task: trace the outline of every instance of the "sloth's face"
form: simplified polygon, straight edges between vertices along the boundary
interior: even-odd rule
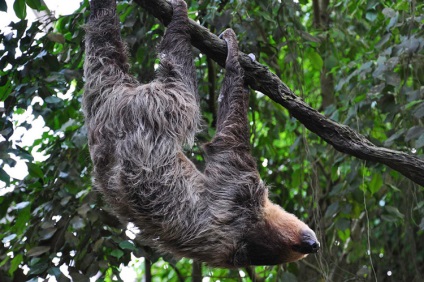
[[[303,258],[309,254],[319,252],[320,244],[316,237],[315,233],[304,223],[295,216],[285,211],[280,207],[273,204],[267,198],[264,208],[264,220],[260,222],[253,228],[248,233],[245,240],[246,256],[249,260],[247,263],[253,265],[274,265],[288,262],[292,262]]]

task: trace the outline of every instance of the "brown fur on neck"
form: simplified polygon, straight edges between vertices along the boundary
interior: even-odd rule
[[[307,255],[294,251],[292,247],[301,243],[301,232],[310,228],[295,216],[285,211],[280,207],[274,204],[266,198],[263,213],[263,219],[246,235],[246,250],[249,260],[248,264],[255,265],[272,265],[295,261],[303,258]]]

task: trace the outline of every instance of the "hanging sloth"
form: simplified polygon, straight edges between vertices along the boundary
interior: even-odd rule
[[[319,250],[319,243],[313,231],[304,223],[269,200],[266,186],[260,178],[250,151],[248,118],[248,90],[244,83],[243,70],[238,61],[238,47],[235,33],[229,28],[221,35],[227,44],[228,52],[225,69],[226,73],[220,95],[216,134],[212,141],[204,146],[207,165],[202,173],[183,153],[183,145],[193,145],[194,136],[199,127],[200,115],[195,69],[192,56],[186,4],[183,0],[172,0],[173,15],[159,48],[160,62],[156,79],[147,84],[141,84],[130,74],[126,49],[120,35],[119,21],[116,15],[116,3],[112,0],[91,0],[91,16],[86,28],[85,92],[83,98],[83,110],[85,115],[91,158],[94,165],[94,184],[122,220],[134,223],[140,230],[141,237],[154,243],[156,248],[179,257],[187,257],[219,267],[238,267],[250,265],[271,265],[298,260]]]

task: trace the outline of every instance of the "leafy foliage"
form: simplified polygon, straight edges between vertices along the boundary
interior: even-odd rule
[[[40,0],[15,0],[13,7],[7,7],[4,0],[0,0],[0,11],[14,12],[20,19],[0,34],[0,119],[0,183],[4,183],[0,191],[0,276],[12,281],[52,277],[59,281],[88,281],[91,276],[104,281],[119,280],[123,265],[133,265],[139,278],[146,274],[141,262],[152,262],[151,273],[155,281],[181,281],[190,276],[193,262],[186,259],[176,261],[168,256],[159,254],[138,240],[111,213],[91,187],[90,176],[91,167],[80,105],[84,82],[82,75],[83,55],[83,25],[88,15],[88,0],[74,13],[55,19]],[[190,16],[217,34],[229,25],[237,32],[242,51],[253,53],[309,104],[334,120],[356,129],[377,145],[421,155],[424,147],[424,5],[418,1],[331,1],[327,10],[322,7],[319,16],[310,1],[240,1],[206,0],[189,2]],[[392,170],[379,164],[367,163],[337,152],[288,115],[286,110],[259,93],[252,93],[250,117],[252,128],[251,142],[261,175],[271,187],[270,193],[274,201],[300,217],[316,230],[323,247],[322,252],[303,261],[282,266],[235,270],[215,269],[203,266],[202,275],[214,281],[225,278],[275,281],[336,280],[386,280],[390,277],[397,281],[420,281],[424,272],[424,208],[423,189]],[[121,19],[123,36],[127,41],[132,62],[132,72],[143,82],[153,79],[156,62],[155,49],[163,32],[164,27],[139,7],[122,2],[118,8]],[[198,137],[199,145],[213,135],[214,106],[216,98],[213,94],[220,84],[222,69],[197,52],[195,56],[205,122],[209,125]],[[45,12],[48,16],[31,24],[25,19],[29,8]],[[13,168],[18,169],[23,162],[29,174],[22,180],[12,177]],[[192,157],[201,167],[203,158],[201,150],[195,146]],[[32,126],[39,119],[45,124],[42,133],[35,133]],[[29,145],[22,140],[31,140]]]

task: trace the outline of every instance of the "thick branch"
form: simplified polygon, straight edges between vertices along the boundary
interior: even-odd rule
[[[244,69],[247,82],[251,88],[261,92],[284,107],[307,128],[322,138],[328,143],[332,145],[338,151],[366,160],[384,164],[397,171],[418,184],[424,186],[424,160],[406,153],[375,146],[361,134],[359,134],[349,127],[335,122],[329,119],[305,103],[301,98],[296,96],[281,80],[266,67],[256,62],[252,62],[250,58],[245,54],[240,54],[240,62]],[[226,48],[225,43],[216,36],[203,27],[191,20],[190,23],[190,31],[192,39],[192,44],[202,52],[222,66],[224,65],[226,56]],[[172,15],[172,7],[164,0],[133,0],[166,25],[169,23]]]

